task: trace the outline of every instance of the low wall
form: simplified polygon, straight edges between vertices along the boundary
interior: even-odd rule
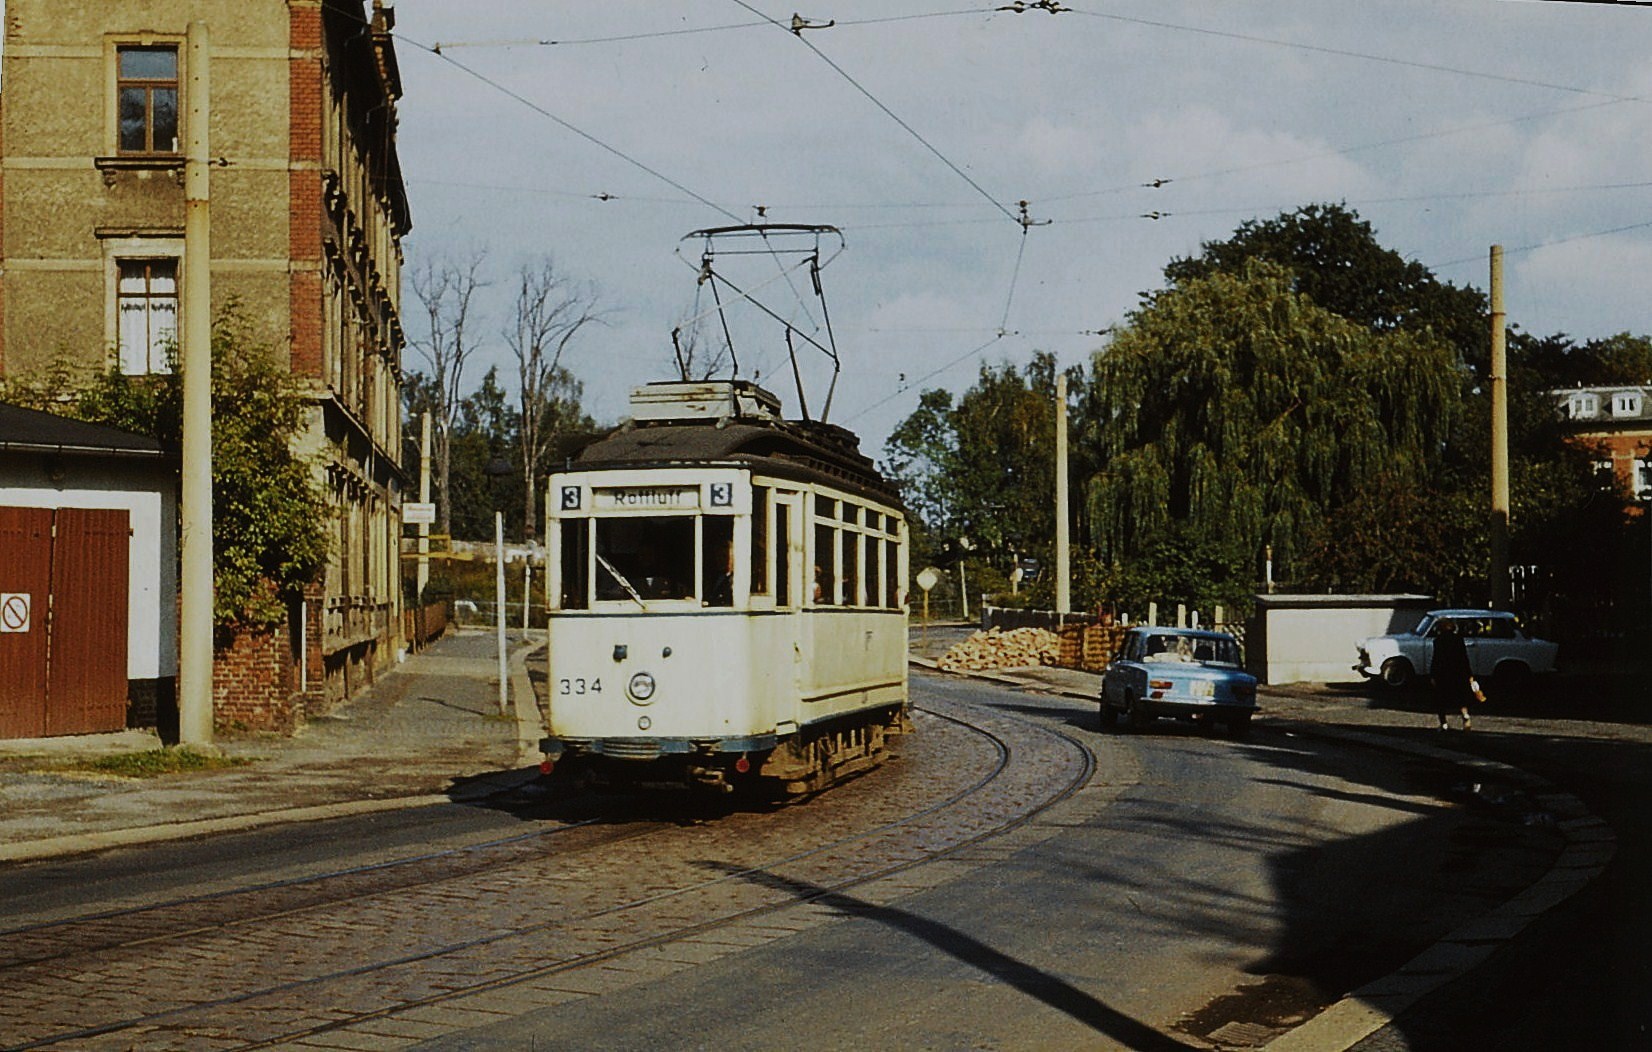
[[[1434,603],[1430,596],[1401,594],[1393,595],[1258,595],[1256,612],[1250,624],[1247,669],[1267,684],[1358,681],[1361,677],[1354,671],[1357,644],[1364,638],[1404,631],[1414,626]]]

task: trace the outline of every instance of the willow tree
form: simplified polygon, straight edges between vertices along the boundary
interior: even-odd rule
[[[1449,345],[1428,333],[1376,330],[1335,315],[1294,290],[1290,270],[1254,259],[1237,268],[1195,277],[1147,297],[1094,360],[1083,438],[1100,467],[1086,488],[1091,520],[1107,560],[1128,563],[1169,530],[1188,540],[1242,553],[1253,581],[1266,545],[1287,569],[1304,542],[1340,503],[1379,475],[1422,486],[1446,441],[1445,427],[1460,386],[1458,359]]]

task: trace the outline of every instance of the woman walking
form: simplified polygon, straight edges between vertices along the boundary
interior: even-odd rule
[[[1462,729],[1466,731],[1471,728],[1469,704],[1473,696],[1472,673],[1465,644],[1454,621],[1444,620],[1434,641],[1430,670],[1440,731],[1448,729],[1448,717],[1454,709],[1461,714]]]

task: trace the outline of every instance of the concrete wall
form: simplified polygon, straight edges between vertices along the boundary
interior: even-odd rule
[[[1416,624],[1433,603],[1429,596],[1407,595],[1324,596],[1320,595],[1272,595],[1257,597],[1257,610],[1246,632],[1248,669],[1266,684],[1360,681],[1361,677],[1352,669],[1357,661],[1356,645],[1364,638],[1407,630]]]

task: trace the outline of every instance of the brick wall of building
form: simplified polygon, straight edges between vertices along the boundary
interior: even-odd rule
[[[242,629],[231,634],[222,632],[215,648],[213,682],[215,730],[221,732],[265,731],[283,734],[292,734],[302,722],[301,701],[295,694],[292,655],[286,626],[279,626],[274,629]]]

